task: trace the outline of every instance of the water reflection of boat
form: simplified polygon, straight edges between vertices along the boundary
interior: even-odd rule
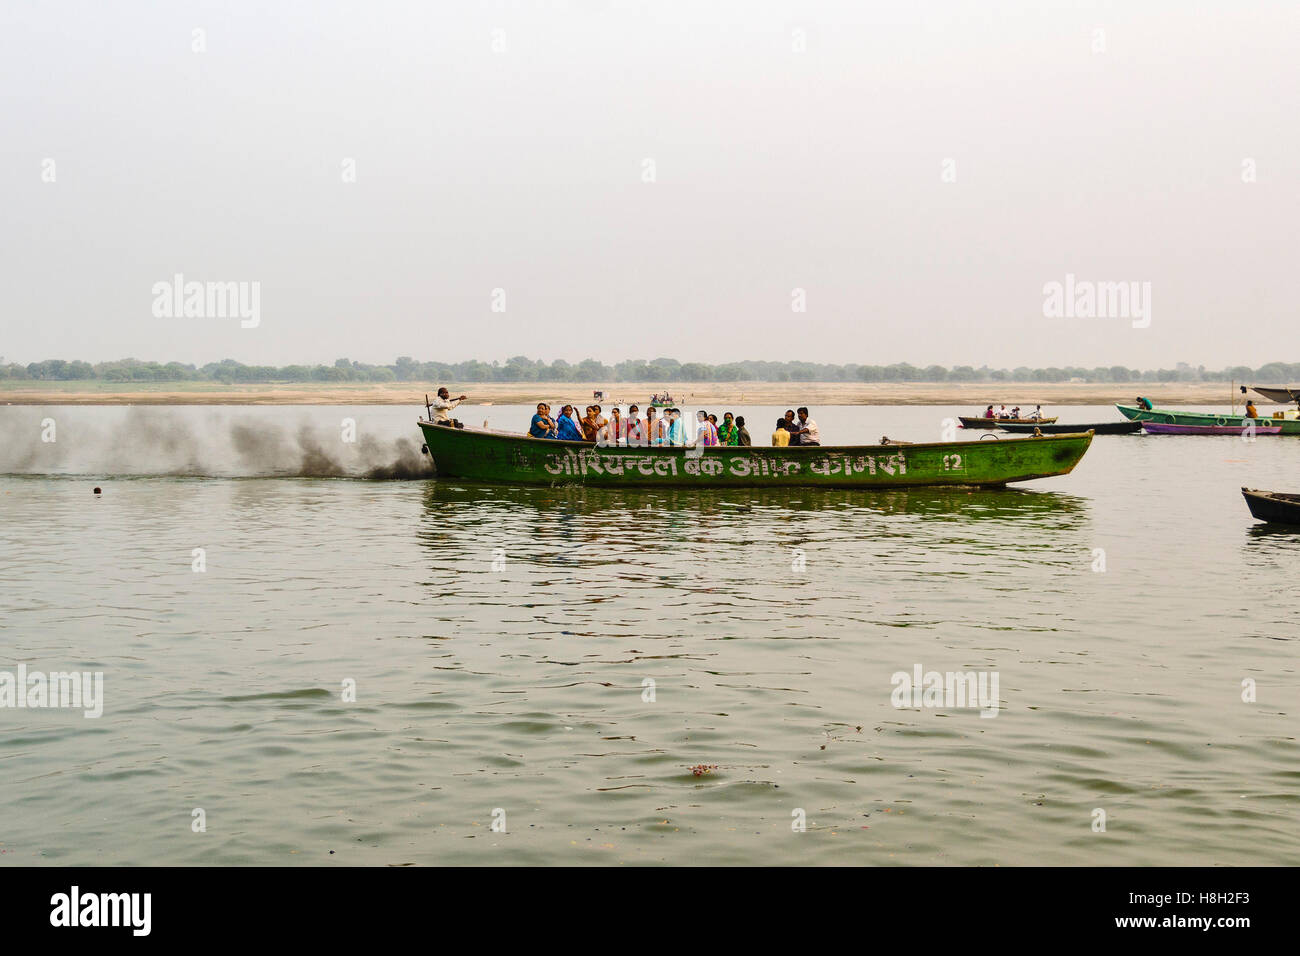
[[[1012,489],[974,491],[960,488],[915,488],[865,491],[845,489],[797,488],[746,489],[742,495],[731,489],[633,487],[622,489],[576,486],[517,486],[444,480],[430,483],[425,492],[425,507],[433,512],[449,508],[483,515],[522,508],[547,513],[564,512],[581,515],[668,516],[679,513],[690,516],[800,513],[839,511],[851,515],[913,515],[919,517],[976,521],[1054,516],[1069,520],[1087,515],[1087,499],[1061,493]]]

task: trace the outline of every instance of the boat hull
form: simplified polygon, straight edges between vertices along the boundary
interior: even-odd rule
[[[1241,414],[1227,414],[1223,415],[1211,413],[1178,412],[1161,409],[1148,410],[1137,407],[1117,404],[1116,408],[1128,419],[1141,422],[1148,421],[1166,424],[1189,425],[1212,425],[1240,431],[1251,419]],[[1257,426],[1263,425],[1280,428],[1280,434],[1286,435],[1291,434],[1300,435],[1300,419],[1287,419],[1261,416],[1253,419]]]
[[[1005,424],[1022,424],[1034,421],[1029,419],[1009,419],[958,416],[962,427],[972,429],[993,429]],[[1033,422],[1035,424],[1052,424],[1057,422],[1057,417],[1046,417]]]
[[[1084,431],[1091,431],[1098,435],[1105,434],[1133,434],[1142,430],[1141,422],[1131,421],[1090,423],[1086,424],[1038,424],[1024,421],[1016,423],[1008,423],[998,426],[1001,430],[1015,434],[1033,434],[1036,428],[1044,435],[1051,434],[1077,433]]]
[[[1300,402],[1300,388],[1284,387],[1271,387],[1251,386],[1252,389],[1271,401],[1285,405]]]
[[[1240,436],[1246,432],[1248,426],[1235,426],[1171,424],[1148,421],[1144,421],[1139,424],[1149,434],[1196,435],[1231,435]],[[1255,425],[1253,430],[1256,435],[1271,435],[1280,434],[1281,430],[1278,426]]]
[[[550,440],[469,429],[457,429],[418,422],[439,477],[524,484],[621,486],[766,487],[888,488],[934,486],[1002,486],[1009,483],[1067,474],[1074,468],[1092,442],[1091,432],[1048,437],[903,445],[781,447],[754,446],[674,447],[601,447],[590,443]]]
[[[1259,520],[1270,522],[1300,526],[1300,495],[1285,494],[1262,491],[1243,487],[1241,491],[1252,516]]]

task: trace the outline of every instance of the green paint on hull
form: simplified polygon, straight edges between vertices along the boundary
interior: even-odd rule
[[[1116,404],[1116,408],[1128,419],[1134,421],[1149,421],[1167,424],[1192,425],[1213,425],[1243,427],[1248,420],[1244,415],[1186,412],[1161,409],[1147,410],[1139,407]],[[1300,435],[1300,419],[1278,419],[1267,416],[1261,416],[1254,419],[1255,423],[1271,426],[1282,425],[1281,435]]]
[[[1085,453],[1093,437],[1091,432],[1033,438],[899,445],[798,447],[794,448],[721,446],[701,449],[677,447],[598,447],[589,443],[556,441],[470,429],[457,429],[418,422],[439,476],[471,480],[553,485],[574,484],[608,486],[772,487],[883,488],[927,486],[994,486],[1069,473]]]

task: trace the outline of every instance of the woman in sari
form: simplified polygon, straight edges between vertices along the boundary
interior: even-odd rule
[[[583,432],[576,419],[573,405],[564,405],[556,424],[556,436],[559,440],[574,441],[581,441],[585,440]]]
[[[739,437],[739,426],[735,423],[732,412],[726,412],[724,416],[722,424],[718,426],[718,437],[720,444],[731,446],[735,446],[740,444]]]
[[[708,447],[719,445],[717,428],[704,411],[698,411],[697,416],[697,429],[696,444]]]

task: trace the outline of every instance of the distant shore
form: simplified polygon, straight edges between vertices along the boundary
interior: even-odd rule
[[[159,384],[38,381],[0,381],[0,404],[27,405],[408,405],[417,408],[443,384],[455,395],[466,394],[472,404],[531,404],[541,400],[587,403],[598,383],[539,383],[312,383],[229,385],[207,382]],[[725,382],[719,383],[682,383],[671,389],[677,404],[697,406],[724,405],[952,405],[969,407],[973,413],[991,403],[1026,406],[1131,404],[1137,394],[1148,396],[1158,405],[1227,405],[1233,396],[1229,383],[868,383]],[[604,386],[605,405],[637,403],[644,406],[650,395],[667,387],[662,383],[621,383]]]

